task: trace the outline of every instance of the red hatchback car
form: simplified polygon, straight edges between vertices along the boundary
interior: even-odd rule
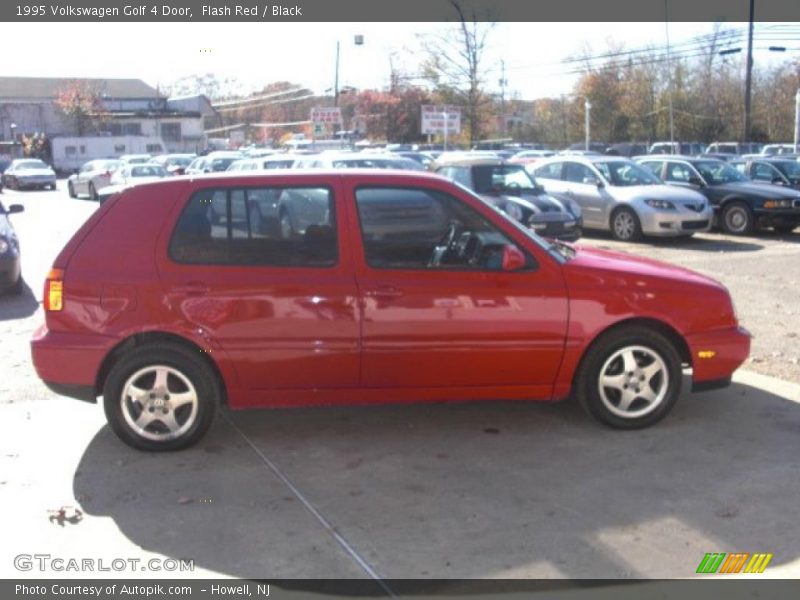
[[[682,268],[611,252],[548,242],[523,228],[467,190],[433,174],[376,171],[286,172],[265,175],[182,178],[137,186],[116,195],[94,213],[59,254],[44,286],[45,323],[32,338],[33,361],[40,378],[57,393],[93,402],[102,394],[109,424],[124,442],[144,450],[172,450],[192,445],[207,431],[219,403],[233,408],[490,399],[560,400],[574,393],[593,417],[615,428],[648,426],[666,416],[680,394],[682,368],[692,368],[693,389],[724,386],[749,353],[749,334],[739,327],[728,290],[713,280]]]

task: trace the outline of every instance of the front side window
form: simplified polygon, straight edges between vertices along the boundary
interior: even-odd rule
[[[506,235],[471,207],[450,195],[436,190],[417,188],[381,188],[365,187],[357,190],[356,199],[361,228],[364,252],[367,264],[375,269],[404,269],[427,270],[445,269],[464,270],[501,270],[503,246],[512,243]]]
[[[579,163],[567,162],[565,166],[564,175],[564,179],[570,182],[583,184],[588,183],[592,184],[598,180],[598,179],[594,172],[588,167]]]
[[[770,165],[766,163],[754,163],[752,170],[752,177],[754,180],[771,182],[775,179],[782,179],[779,173]]]
[[[243,265],[282,267],[332,267],[338,262],[338,250],[333,195],[329,189],[313,187],[271,187],[261,188],[203,189],[194,194],[180,217],[170,241],[169,255],[175,262],[191,264]]]
[[[706,181],[712,184],[719,184],[748,181],[748,178],[726,163],[721,161],[698,161],[693,163],[695,168]]]

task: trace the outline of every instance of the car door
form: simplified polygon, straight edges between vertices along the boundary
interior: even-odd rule
[[[82,166],[77,175],[74,187],[76,193],[81,194],[88,193],[88,183],[95,168],[96,163],[90,162]]]
[[[601,176],[592,169],[586,165],[573,161],[565,161],[563,176],[567,186],[566,193],[579,204],[583,213],[584,226],[588,228],[594,228],[609,229],[608,217],[609,208],[613,201],[608,195],[604,188],[598,186],[597,182],[602,182]]]
[[[567,298],[560,267],[548,254],[537,261],[524,243],[536,244],[488,206],[475,199],[467,203],[463,193],[446,182],[428,182],[423,186],[408,186],[402,179],[393,185],[369,178],[357,185],[350,180],[349,196],[357,209],[351,212],[357,278],[362,314],[362,344],[361,385],[368,388],[470,388],[474,394],[476,386],[534,386],[536,396],[548,397],[563,354],[567,321]],[[512,272],[501,271],[498,252],[508,243],[526,251],[528,263],[524,270]],[[470,249],[481,257],[470,263]],[[454,248],[452,255],[442,248]]]
[[[356,388],[359,377],[359,329],[356,288],[347,237],[340,234],[342,215],[340,187],[335,178],[315,178],[307,183],[270,179],[269,184],[219,185],[202,181],[183,209],[160,254],[159,274],[176,321],[207,335],[211,349],[221,350],[235,366],[241,388],[253,390]],[[277,196],[290,189],[296,192],[312,190],[324,195],[329,206],[326,219],[308,226],[303,235],[284,237],[277,229],[254,227],[251,211],[246,210],[249,197]],[[211,207],[221,204],[215,208],[216,222],[210,218]]]

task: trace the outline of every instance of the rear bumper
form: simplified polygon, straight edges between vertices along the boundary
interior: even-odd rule
[[[750,349],[750,335],[748,331],[740,327],[726,329],[687,336],[686,341],[691,353],[693,370],[693,389],[701,390],[724,386],[729,381],[732,374],[748,357]]]
[[[114,338],[94,334],[62,333],[50,331],[43,324],[34,333],[31,343],[32,361],[37,374],[49,388],[59,394],[93,402],[96,395],[95,385],[100,366],[114,344]]]

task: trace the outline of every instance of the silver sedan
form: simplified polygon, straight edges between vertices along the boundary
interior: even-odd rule
[[[689,236],[696,232],[708,231],[712,224],[713,210],[704,196],[694,191],[681,189],[666,185],[648,170],[628,159],[608,156],[565,156],[549,158],[537,164],[534,173],[538,181],[548,192],[565,195],[579,204],[583,212],[584,228],[610,231],[615,238],[622,241],[635,241],[644,236]]]

